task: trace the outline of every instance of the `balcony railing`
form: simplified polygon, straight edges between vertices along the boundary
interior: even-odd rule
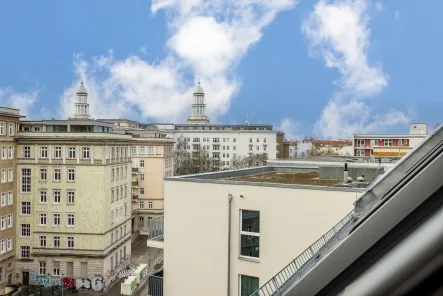
[[[354,212],[352,211],[324,235],[293,260],[265,284],[250,296],[274,296],[279,294],[294,277],[301,276],[301,273],[308,264],[316,259],[316,255],[327,243],[343,226],[353,219]]]
[[[148,240],[152,241],[163,242],[164,240],[164,216],[158,216],[160,217],[153,218],[149,220],[148,221],[148,232],[149,232],[148,236]]]
[[[132,168],[132,173],[138,173],[139,169],[137,168]]]
[[[139,184],[138,180],[134,181],[132,181],[132,187],[137,187]]]

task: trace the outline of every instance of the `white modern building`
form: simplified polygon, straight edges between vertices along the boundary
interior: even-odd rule
[[[155,124],[159,130],[163,130],[167,132],[168,136],[172,138],[176,141],[182,139],[187,142],[187,148],[190,152],[205,149],[209,152],[211,157],[216,158],[220,158],[220,163],[221,167],[229,167],[232,157],[237,156],[249,156],[255,154],[266,153],[269,159],[275,159],[277,156],[277,131],[273,129],[273,126],[268,124],[250,124],[247,120],[245,124],[236,125],[218,124],[210,124],[209,120],[205,112],[206,107],[204,91],[199,82],[193,93],[194,100],[191,106],[191,115],[188,119],[187,124],[159,123]]]
[[[149,247],[164,248],[163,289],[165,296],[186,295],[204,296],[213,295],[249,296],[298,255],[310,251],[316,247],[311,245],[321,236],[332,233],[337,222],[352,210],[354,202],[364,189],[341,184],[339,180],[323,179],[318,166],[266,167],[165,178],[165,207],[164,226],[155,231],[154,227],[159,225],[150,225]],[[343,168],[331,168],[322,171],[327,174],[334,169],[343,180]],[[349,164],[350,176],[363,168]],[[372,170],[378,174],[380,168],[376,167]]]

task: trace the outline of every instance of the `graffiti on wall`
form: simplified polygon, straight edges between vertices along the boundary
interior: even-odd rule
[[[133,269],[134,267],[132,263],[131,265],[130,259],[131,261],[131,256],[130,254],[126,256],[121,260],[121,261],[116,267],[105,272],[103,284],[104,284],[104,288],[105,290],[116,280],[118,280],[118,274],[123,271]]]
[[[75,278],[77,279],[69,278],[63,278],[62,283],[63,281],[63,288],[75,287],[79,290],[91,290],[91,289],[98,292],[103,290],[104,286],[103,282],[103,278],[100,276],[90,276],[92,277],[84,278]]]
[[[34,272],[30,272],[29,275],[30,283],[32,284],[46,287],[59,286],[61,285],[61,278],[49,276],[47,275],[38,275]]]

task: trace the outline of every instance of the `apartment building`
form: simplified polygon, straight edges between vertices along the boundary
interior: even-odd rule
[[[16,215],[15,209],[16,207],[16,146],[14,139],[17,135],[19,118],[24,117],[19,114],[19,110],[5,107],[0,107],[0,148],[1,146],[0,169],[1,173],[0,178],[0,265],[0,295],[5,294],[5,285],[13,283],[14,277],[15,239]]]
[[[21,121],[17,142],[17,173],[18,179],[16,233],[16,268],[17,280],[26,285],[31,271],[39,275],[63,276],[70,278],[76,278],[101,275],[106,282],[110,274],[119,268],[131,252],[131,150],[132,136],[113,133],[113,125],[91,119],[89,115],[89,105],[87,101],[87,92],[82,83],[78,91],[74,117],[64,120]]]
[[[295,255],[310,251],[310,245],[332,228],[344,216],[352,210],[354,201],[363,192],[367,182],[361,186],[343,185],[344,168],[313,163],[309,165],[300,165],[275,167],[271,166],[256,168],[165,178],[165,216],[150,220],[148,247],[164,249],[163,290],[165,296],[184,295],[226,295],[228,291],[231,296],[249,296],[265,283],[279,270],[293,259]],[[373,164],[367,167],[362,164],[349,164],[349,174],[353,176],[366,172],[371,172],[374,179],[383,169]]]
[[[166,133],[160,130],[154,125],[145,124],[125,119],[98,119],[101,121],[112,123],[114,127],[114,133],[132,134],[133,140],[131,149],[132,165],[132,182],[131,186],[132,204],[132,232],[147,233],[148,221],[152,218],[163,214],[164,208],[164,177],[169,177],[173,176],[173,155],[174,141],[167,137]]]
[[[404,156],[428,136],[428,125],[423,122],[411,123],[409,126],[409,134],[354,134],[353,139],[353,146],[354,156],[358,156],[367,158],[382,157],[386,157],[399,158]]]
[[[206,96],[203,89],[199,83],[193,93],[193,102],[191,106],[191,114],[186,124],[160,123],[155,124],[160,130],[164,130],[168,136],[176,141],[183,139],[187,142],[186,149],[190,152],[206,149],[211,157],[221,169],[225,169],[229,167],[234,156],[249,156],[255,154],[267,153],[268,159],[273,159],[277,158],[277,131],[273,129],[273,126],[268,124],[250,124],[248,120],[243,124],[211,124],[205,112],[206,105],[204,100]],[[283,158],[283,142],[281,143],[282,151],[281,153]],[[285,135],[281,133],[282,140]]]

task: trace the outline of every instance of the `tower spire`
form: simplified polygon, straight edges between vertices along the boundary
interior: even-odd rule
[[[90,118],[89,109],[89,105],[87,101],[88,93],[86,88],[85,88],[83,80],[81,80],[80,86],[77,91],[76,94],[75,111],[74,118],[84,119],[88,119]]]
[[[207,124],[210,122],[205,114],[206,103],[205,105],[204,100],[204,98],[205,94],[203,89],[200,84],[200,80],[198,80],[197,85],[194,90],[193,94],[194,100],[192,105],[191,106],[191,115],[188,119],[188,124]]]

